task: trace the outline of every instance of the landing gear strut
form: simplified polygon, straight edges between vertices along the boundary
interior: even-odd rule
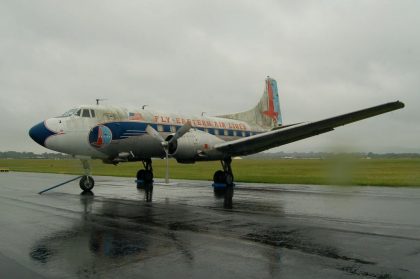
[[[146,160],[142,161],[144,168],[145,169],[140,169],[137,173],[137,188],[140,189],[144,189],[145,191],[145,199],[148,203],[152,201],[153,189],[153,171],[151,158]]]
[[[214,189],[214,193],[216,197],[224,197],[224,208],[232,208],[232,202],[234,191],[234,179],[231,164],[232,161],[231,158],[227,158],[221,161],[223,170],[219,170],[215,172],[213,177],[214,183],[213,185]]]
[[[89,162],[90,161],[82,159],[81,161],[84,169],[85,175],[81,177],[79,184],[80,188],[84,191],[82,192],[89,192],[93,189],[95,182],[94,184],[94,180],[91,175],[90,177],[91,171],[91,170]]]

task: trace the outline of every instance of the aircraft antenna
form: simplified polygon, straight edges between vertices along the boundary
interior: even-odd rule
[[[100,101],[104,101],[108,99],[101,98],[103,99],[96,99],[96,105],[100,105],[99,104]]]
[[[144,110],[146,106],[147,106],[149,105],[143,105],[142,108],[142,110]]]

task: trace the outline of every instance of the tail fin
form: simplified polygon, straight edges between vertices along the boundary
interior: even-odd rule
[[[273,78],[267,77],[265,81],[265,89],[262,97],[257,105],[253,109],[244,112],[220,116],[220,117],[244,121],[252,124],[257,125],[265,129],[272,129],[282,125],[282,118],[280,108],[279,100],[277,82]]]

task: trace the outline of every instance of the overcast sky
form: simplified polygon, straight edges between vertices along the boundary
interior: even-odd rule
[[[28,129],[44,119],[61,114],[68,109],[79,104],[94,103],[96,98],[108,98],[107,104],[139,106],[147,104],[154,109],[165,111],[215,115],[246,110],[256,104],[262,94],[265,76],[269,75],[278,81],[281,106],[284,122],[312,121],[399,99],[407,104],[405,109],[342,127],[330,133],[274,149],[276,151],[324,151],[339,150],[385,152],[420,152],[420,35],[420,1],[344,1],[199,1],[195,0],[177,1],[38,1],[0,0],[0,108],[2,113],[0,151],[12,150],[42,152],[47,151],[28,138]]]

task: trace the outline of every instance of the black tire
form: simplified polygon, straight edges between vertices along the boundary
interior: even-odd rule
[[[144,175],[144,180],[146,184],[148,183],[152,183],[153,181],[153,172],[148,170],[145,170]]]
[[[140,169],[137,173],[137,180],[144,180],[145,175],[145,171],[144,169]]]
[[[220,170],[219,170],[215,172],[213,178],[214,183],[224,183],[225,179],[224,178],[225,176],[224,171]]]
[[[90,176],[84,176],[80,179],[79,184],[80,188],[84,191],[91,191],[93,189],[94,185],[94,179]]]

